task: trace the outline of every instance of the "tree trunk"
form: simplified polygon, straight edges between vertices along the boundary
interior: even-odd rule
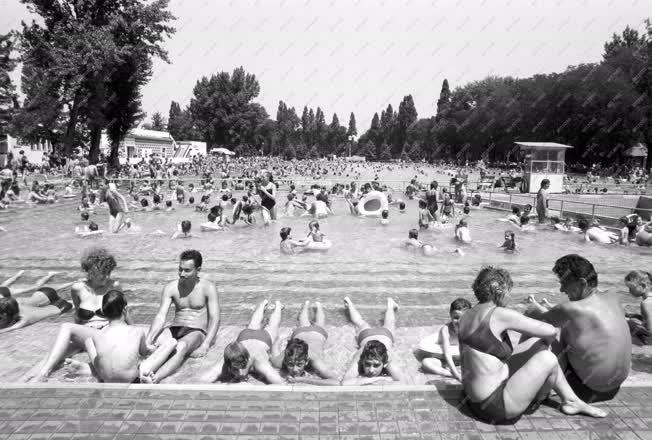
[[[70,110],[69,119],[67,127],[66,132],[63,139],[63,151],[65,157],[71,157],[73,150],[73,144],[74,140],[77,121],[79,113],[79,108],[80,94],[76,93],[74,97],[72,106]]]
[[[90,164],[97,164],[99,157],[100,150],[101,136],[102,129],[98,126],[91,127],[90,139],[90,143],[89,160]]]
[[[118,156],[119,151],[120,143],[119,141],[113,141],[111,144],[110,154],[108,160],[108,168],[112,170],[116,169],[120,167],[119,158],[119,154]]]

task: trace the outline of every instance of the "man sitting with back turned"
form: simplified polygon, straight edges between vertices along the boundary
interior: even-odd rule
[[[561,328],[560,344],[553,345],[553,350],[558,356],[560,364],[573,391],[583,400],[588,403],[610,400],[616,395],[621,385],[628,376],[631,364],[631,339],[628,326],[623,316],[623,310],[617,296],[613,293],[597,292],[598,276],[593,266],[587,259],[575,254],[571,254],[562,257],[556,261],[553,271],[559,278],[561,292],[566,294],[570,301],[553,306],[546,302],[542,306],[533,301],[535,307],[529,310],[529,315]]]
[[[163,290],[161,297],[161,304],[149,330],[147,340],[148,344],[153,344],[164,329],[165,320],[170,306],[173,302],[175,306],[175,314],[172,324],[169,328],[172,337],[177,341],[176,348],[171,355],[164,350],[157,351],[141,365],[141,381],[148,383],[157,383],[174,373],[182,364],[188,356],[201,357],[205,355],[209,347],[213,344],[219,325],[219,306],[216,288],[211,282],[199,278],[202,262],[202,255],[197,250],[186,250],[180,255],[179,270],[179,280],[170,282]]]

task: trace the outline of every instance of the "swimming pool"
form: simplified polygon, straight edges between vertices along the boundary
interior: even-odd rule
[[[202,252],[204,259],[202,274],[216,282],[220,296],[221,324],[217,346],[205,360],[189,360],[187,368],[171,378],[171,382],[190,382],[197,377],[194,373],[221,356],[222,349],[248,321],[254,305],[265,298],[284,302],[283,334],[287,334],[295,324],[298,311],[306,300],[320,300],[326,311],[330,337],[327,353],[337,364],[344,364],[355,347],[353,327],[348,326],[341,299],[347,294],[358,305],[366,319],[372,323],[381,319],[386,297],[391,296],[399,303],[397,343],[408,368],[417,369],[410,353],[420,339],[431,331],[431,326],[446,319],[450,302],[461,295],[473,300],[470,286],[479,269],[488,264],[503,266],[510,271],[515,283],[511,299],[512,305],[522,302],[531,294],[548,297],[552,303],[562,300],[557,280],[551,270],[556,259],[568,253],[580,253],[594,263],[599,275],[600,289],[617,291],[627,308],[639,307],[634,298],[629,296],[623,284],[624,275],[631,269],[649,269],[652,253],[650,248],[590,245],[581,241],[580,236],[545,230],[528,233],[517,232],[518,254],[508,254],[498,249],[508,225],[498,221],[506,213],[488,210],[473,210],[469,219],[474,244],[464,247],[465,257],[454,254],[453,228],[420,232],[420,239],[435,244],[441,251],[436,257],[423,258],[400,248],[400,244],[407,236],[407,231],[417,225],[417,201],[407,201],[407,214],[399,214],[395,207],[390,208],[390,225],[381,226],[378,219],[350,217],[345,201],[335,198],[334,205],[335,217],[320,220],[321,229],[334,244],[330,251],[287,256],[279,253],[279,229],[290,226],[296,239],[308,233],[308,218],[282,218],[268,227],[234,227],[227,231],[200,233],[199,226],[207,216],[182,206],[173,212],[134,213],[131,218],[143,231],[88,239],[76,238],[72,231],[78,218],[77,201],[64,200],[53,206],[22,207],[12,214],[0,213],[0,221],[10,232],[2,235],[2,254],[0,258],[0,278],[6,278],[21,269],[26,270],[24,281],[30,282],[50,270],[63,271],[53,282],[71,281],[80,277],[79,259],[83,248],[95,245],[107,247],[116,257],[118,266],[113,275],[128,291],[136,322],[148,325],[156,311],[160,291],[165,283],[177,277],[178,256],[183,249],[194,248]],[[40,323],[24,330],[3,335],[0,340],[1,366],[6,373],[5,380],[18,380],[26,367],[40,360],[51,343],[58,323],[72,319],[69,314],[49,323]],[[179,221],[189,219],[200,238],[169,240]],[[108,213],[101,209],[92,219],[106,230]],[[170,233],[165,236],[144,235],[157,229]],[[414,383],[424,383],[426,376],[414,374]],[[66,375],[54,374],[53,380],[64,380]]]

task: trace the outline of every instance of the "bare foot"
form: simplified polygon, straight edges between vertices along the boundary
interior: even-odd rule
[[[398,310],[399,308],[398,304],[391,298],[388,298],[387,301],[387,305],[388,309],[390,307],[394,309],[394,310]]]
[[[27,381],[29,383],[37,383],[46,382],[47,380],[47,376],[40,374],[38,374],[34,376]]]
[[[73,372],[77,374],[84,375],[91,375],[92,371],[88,363],[78,361],[70,358],[66,358],[64,362],[64,366]]]
[[[533,304],[537,302],[534,295],[529,295],[527,298],[527,302]]]
[[[344,297],[344,304],[347,309],[351,307],[352,305],[352,303],[349,297],[347,296],[348,297]]]
[[[592,406],[580,400],[576,401],[568,401],[563,403],[561,407],[561,411],[568,415],[584,414],[593,417],[599,418],[603,418],[607,416],[607,413],[603,410],[594,406]]]
[[[157,383],[157,381],[153,372],[149,372],[148,374],[143,374],[141,373],[139,377],[142,384],[153,384]]]
[[[545,298],[544,298],[540,301],[541,305],[552,308],[553,307],[551,303]]]

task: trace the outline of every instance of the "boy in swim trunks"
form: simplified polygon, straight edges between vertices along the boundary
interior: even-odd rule
[[[458,298],[451,303],[449,310],[450,322],[440,327],[434,342],[440,349],[438,353],[428,352],[429,357],[424,357],[421,361],[422,368],[424,372],[431,373],[447,377],[453,377],[461,382],[462,378],[460,373],[456,366],[455,361],[459,362],[459,342],[458,337],[459,325],[459,321],[463,314],[472,307],[471,303],[467,300],[463,298]]]
[[[223,360],[219,362],[202,377],[202,381],[211,383],[217,381],[229,383],[236,383],[246,381],[250,373],[258,373],[268,384],[281,384],[286,383],[279,373],[272,365],[270,361],[270,351],[278,335],[281,318],[282,303],[276,301],[274,310],[269,318],[268,325],[263,328],[262,323],[268,301],[264,300],[256,308],[249,323],[248,327],[240,332],[236,340],[225,347]]]
[[[315,323],[311,324],[309,314],[309,301],[306,301],[298,316],[299,327],[294,330],[284,351],[280,351],[280,339],[272,347],[272,365],[279,369],[282,375],[291,383],[302,383],[318,385],[340,385],[340,382],[323,361],[323,351],[328,335],[324,328],[325,320],[325,315],[320,302],[315,302]],[[319,377],[306,376],[306,371]]]
[[[630,294],[638,298],[642,298],[640,306],[640,314],[633,313],[629,313],[625,315],[627,319],[633,341],[639,340],[643,345],[652,345],[652,273],[638,270],[629,272],[625,278],[625,283],[629,290]]]
[[[419,229],[428,229],[430,222],[435,221],[435,219],[427,208],[427,204],[425,200],[419,200],[418,204],[419,206]]]
[[[395,359],[390,359],[392,346],[394,342],[395,320],[395,310],[399,307],[391,298],[387,298],[387,305],[383,327],[372,328],[362,317],[349,298],[345,297],[344,302],[351,321],[356,328],[359,348],[354,355],[342,380],[342,385],[364,385],[382,383],[405,382],[401,370]]]

